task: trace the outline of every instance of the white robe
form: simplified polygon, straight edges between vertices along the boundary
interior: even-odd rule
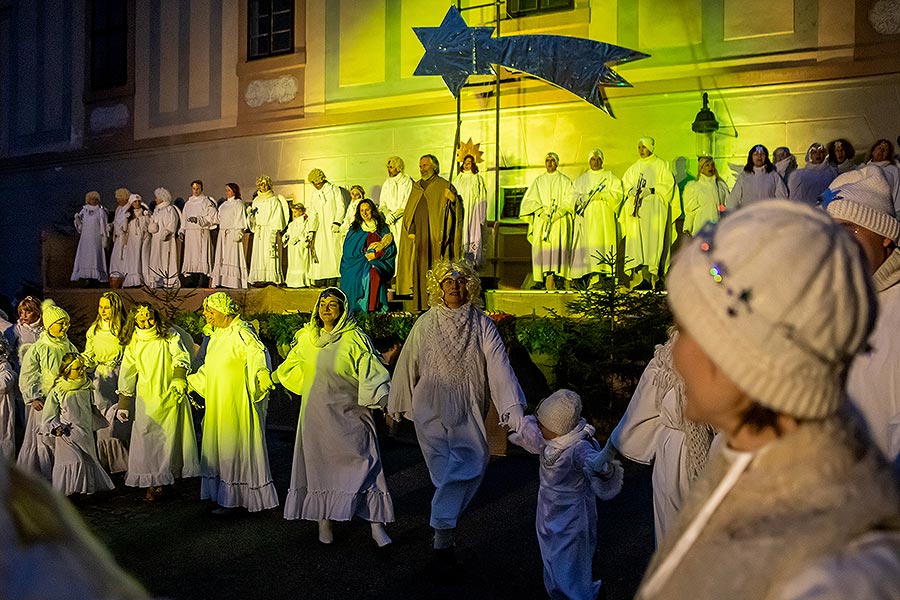
[[[248,279],[250,283],[267,282],[278,284],[283,283],[283,271],[281,263],[281,246],[279,238],[280,233],[288,225],[290,213],[285,198],[270,190],[258,194],[251,204],[248,222],[253,235],[253,240]]]
[[[204,362],[197,372],[188,376],[189,385],[206,400],[200,458],[201,482],[201,499],[210,499],[225,507],[245,507],[252,513],[278,506],[278,498],[269,467],[266,442],[266,419],[269,395],[260,391],[257,376],[258,372],[270,369],[270,360],[265,347],[251,327],[239,318],[235,318],[227,328],[212,330],[206,352]]]
[[[246,207],[242,199],[236,198],[231,198],[224,201],[218,209],[218,218],[219,233],[217,238],[215,256],[210,285],[214,287],[235,288],[246,288],[248,284],[248,269],[243,242],[244,233],[248,227],[246,211]]]
[[[307,228],[309,221],[308,215],[297,218],[294,218],[288,226],[286,243],[288,264],[285,278],[287,286],[293,288],[310,287],[313,283],[311,275],[312,265],[311,254],[307,244]]]
[[[339,232],[333,232],[333,225],[340,227],[346,212],[346,207],[341,189],[332,183],[326,181],[321,189],[313,192],[308,207],[310,211],[310,219],[307,227],[309,231],[315,232],[315,250],[318,261],[312,265],[312,279],[317,280],[339,278],[344,236]]]
[[[75,226],[80,235],[71,280],[76,281],[80,279],[95,279],[101,282],[108,282],[107,264],[105,250],[108,237],[108,223],[106,210],[100,206],[85,205],[75,217]]]
[[[827,161],[818,164],[807,163],[804,168],[798,169],[792,172],[787,180],[788,192],[788,197],[792,200],[803,202],[812,206],[817,206],[819,195],[827,188],[837,175],[836,169]]]
[[[369,408],[376,408],[389,390],[390,376],[377,357],[368,337],[354,326],[346,326],[343,318],[331,332],[312,333],[309,325],[297,333],[295,345],[277,371],[277,379],[286,389],[301,396],[301,407],[293,458],[291,482],[285,504],[284,517],[288,519],[329,520],[347,521],[356,516],[371,522],[387,523],[394,520],[393,504],[382,468],[374,424]]]
[[[18,382],[18,375],[9,361],[0,361],[0,456],[11,462],[15,461],[17,452],[16,443],[23,433],[25,424],[25,408],[20,396]]]
[[[148,272],[150,237],[148,227],[150,220],[149,211],[142,209],[140,214],[136,213],[133,219],[127,222],[123,248],[124,264],[123,268],[124,276],[123,287],[138,287],[144,284],[144,274]],[[151,280],[147,280],[148,286]]]
[[[133,414],[134,418],[127,474],[125,484],[134,487],[147,487],[173,484],[176,477],[194,477],[200,474],[198,455],[190,404],[186,398],[178,402],[165,397],[177,366],[190,370],[190,356],[177,331],[170,329],[165,338],[153,338],[154,330],[136,330],[124,352],[119,376],[118,393],[134,397]]]
[[[51,481],[53,464],[53,441],[46,436],[38,434],[41,428],[41,411],[33,410],[31,404],[36,399],[46,399],[58,375],[63,356],[67,353],[78,353],[77,348],[66,338],[54,338],[44,331],[33,344],[28,347],[22,359],[19,381],[20,392],[26,405],[26,423],[24,439],[17,460],[18,466],[43,476],[47,481]]]
[[[83,379],[80,385],[70,381],[61,381],[54,385],[47,399],[42,415],[42,435],[47,436],[54,445],[54,463],[52,473],[52,486],[67,496],[76,493],[90,494],[100,491],[106,491],[114,488],[114,484],[99,463],[94,441],[93,390],[92,383]],[[51,430],[62,423],[72,426],[68,435],[52,436]]]
[[[598,264],[597,253],[605,256],[617,251],[618,237],[617,216],[624,198],[621,180],[608,170],[587,170],[574,183],[577,208],[574,221],[573,256],[571,276],[576,279],[591,273],[611,274],[611,266]]]
[[[462,245],[461,250],[465,258],[477,266],[481,264],[483,257],[483,234],[487,211],[487,190],[484,180],[481,175],[467,171],[463,171],[454,183],[458,194],[463,201],[463,216]]]
[[[113,242],[113,247],[110,255],[109,268],[109,274],[111,277],[124,278],[126,273],[125,268],[125,263],[124,246],[127,228],[127,217],[130,206],[129,203],[116,208],[112,225],[111,223]]]
[[[652,276],[663,276],[668,269],[671,245],[675,240],[674,222],[681,216],[680,201],[672,172],[667,162],[654,155],[644,158],[639,158],[623,175],[622,181],[626,199],[620,214],[620,221],[625,242],[624,269],[628,271],[644,266]],[[637,217],[634,216],[636,187],[642,175],[646,183],[641,192],[641,204]]]
[[[111,473],[127,471],[128,459],[127,445],[130,440],[131,427],[116,420],[116,410],[118,406],[118,399],[116,393],[121,360],[124,349],[119,340],[108,328],[93,325],[87,329],[85,349],[83,355],[90,366],[94,368],[93,385],[94,394],[93,399],[99,411],[106,416],[109,426],[98,430],[96,436],[97,456],[101,465]]]
[[[179,283],[178,255],[176,241],[176,234],[179,228],[180,218],[179,210],[172,205],[167,203],[162,205],[157,204],[149,220],[147,229],[150,234],[148,257],[144,269],[144,283],[150,287],[158,288],[163,287],[174,287]]]
[[[900,466],[900,336],[900,250],[895,249],[874,275],[879,307],[877,322],[868,342],[872,348],[871,352],[858,354],[852,364],[848,375],[847,386],[848,396],[864,417],[874,442],[890,461]]]
[[[198,273],[207,275],[211,273],[213,260],[210,231],[216,228],[218,223],[218,213],[215,201],[208,196],[191,196],[185,203],[182,213],[180,234],[184,236],[182,274]],[[189,222],[190,218],[197,218],[195,223]]]
[[[676,390],[662,372],[668,368],[670,376],[675,374],[671,367],[662,367],[659,349],[656,355],[648,364],[623,416],[610,436],[609,441],[622,455],[635,462],[653,465],[652,478],[655,537],[658,546],[672,528],[688,494],[692,482],[691,473],[691,460],[683,417]]]
[[[747,204],[760,200],[776,198],[783,199],[788,198],[788,190],[781,176],[776,169],[766,173],[765,167],[753,167],[753,172],[749,173],[742,170],[739,174],[728,198],[727,207],[729,211],[736,210]]]
[[[725,208],[729,192],[727,185],[721,178],[700,174],[697,180],[688,182],[685,187],[683,194],[684,216],[683,232],[693,235],[709,222],[716,223],[720,217],[720,207]]]
[[[540,463],[540,485],[538,493],[536,516],[536,528],[543,564],[544,587],[552,600],[595,600],[602,583],[592,577],[593,560],[597,541],[597,503],[590,480],[590,470],[585,468],[588,462],[603,452],[593,437],[593,427],[585,427],[572,436],[579,438],[551,460],[545,449],[547,445],[540,431],[534,416],[524,418],[522,429],[510,436],[510,440],[532,453],[542,455]]]
[[[436,490],[432,500],[430,525],[438,529],[455,528],[459,517],[479,488],[490,458],[484,423],[489,398],[502,418],[525,406],[525,398],[509,362],[505,347],[493,322],[484,312],[468,303],[454,310],[441,306],[432,307],[415,322],[402,349],[393,375],[388,410],[391,415],[400,415],[414,422],[418,440]],[[450,369],[444,368],[448,363],[454,366]],[[467,339],[469,344],[459,347]]]
[[[382,185],[378,205],[390,229],[397,247],[397,255],[396,264],[400,266],[400,243],[402,232],[403,219],[406,206],[413,188],[413,179],[408,175],[402,172],[392,177],[388,177]]]
[[[560,171],[542,173],[530,185],[521,203],[519,217],[528,223],[527,237],[532,247],[533,278],[535,282],[541,282],[546,274],[553,273],[564,278],[569,278],[572,261],[573,217],[575,205],[575,191],[571,180]]]

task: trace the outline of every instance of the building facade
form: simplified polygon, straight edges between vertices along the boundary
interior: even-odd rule
[[[439,25],[449,4],[442,0],[0,0],[0,254],[0,291],[11,295],[23,280],[39,279],[41,231],[68,228],[87,191],[96,189],[110,208],[115,188],[126,187],[150,200],[155,187],[166,186],[175,196],[188,197],[192,179],[203,179],[210,196],[221,197],[226,181],[241,183],[248,201],[258,174],[269,173],[281,193],[301,198],[307,194],[306,173],[318,166],[338,185],[362,184],[377,199],[387,156],[401,155],[415,178],[420,154],[437,154],[446,175],[452,167],[457,105],[440,78],[412,76],[423,50],[411,28]],[[606,167],[620,175],[635,158],[638,137],[655,136],[657,154],[670,161],[680,180],[696,172],[697,141],[690,127],[705,90],[721,126],[711,144],[722,173],[728,163],[743,164],[751,145],[790,146],[800,157],[811,142],[845,137],[863,152],[876,138],[896,139],[900,129],[900,0],[512,0],[501,5],[501,36],[541,33],[584,37],[638,49],[651,57],[616,69],[634,86],[606,91],[615,119],[565,91],[529,75],[500,69],[500,112],[493,76],[473,76],[461,95],[461,138],[481,143],[485,161],[480,167],[490,189],[523,186],[543,170],[543,157],[550,149],[561,155],[561,170],[574,178],[585,169],[589,150],[599,146],[606,152]],[[465,10],[479,0],[466,0],[462,15],[470,25],[498,26],[495,7]],[[488,217],[502,213],[500,193]],[[502,243],[489,256],[504,260]]]

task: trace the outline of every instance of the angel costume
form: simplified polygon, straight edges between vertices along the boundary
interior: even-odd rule
[[[211,328],[204,362],[197,372],[188,376],[189,385],[206,400],[200,460],[201,478],[201,499],[210,499],[225,507],[245,507],[251,513],[275,507],[279,504],[268,461],[265,428],[268,405],[268,391],[259,388],[258,372],[271,368],[268,352],[251,326],[236,316],[226,328]]]
[[[570,178],[558,171],[543,173],[537,177],[528,189],[521,203],[519,216],[528,223],[527,238],[532,247],[532,273],[535,283],[542,282],[546,274],[553,273],[564,278],[569,279],[572,260],[573,220],[575,205],[575,190]]]
[[[233,197],[225,200],[218,209],[218,218],[219,233],[217,238],[215,256],[210,285],[214,287],[235,288],[246,288],[248,284],[248,270],[243,243],[244,233],[248,226],[246,212],[246,207],[242,199]]]
[[[573,244],[573,255],[571,276],[576,279],[592,273],[612,274],[612,266],[599,263],[597,255],[606,256],[616,252],[618,240],[617,216],[623,201],[622,181],[607,169],[589,169],[574,182],[576,197]]]
[[[148,259],[144,266],[144,283],[150,287],[158,288],[163,287],[174,287],[179,283],[178,255],[175,235],[178,231],[181,217],[177,208],[168,202],[158,201],[148,223],[147,229],[150,235]]]
[[[108,282],[107,264],[105,250],[108,237],[108,220],[106,210],[98,205],[86,205],[75,215],[75,226],[80,236],[75,258],[71,280],[76,281],[80,279],[95,279],[101,282]]]
[[[200,473],[196,441],[189,403],[185,398],[175,399],[167,393],[176,368],[190,369],[190,356],[177,332],[171,328],[164,337],[158,337],[155,328],[145,329],[136,328],[132,338],[124,351],[118,383],[118,394],[135,398],[133,409],[134,420],[125,485],[142,488],[172,484],[176,477],[194,477]]]
[[[205,194],[188,198],[182,211],[180,234],[184,236],[182,273],[186,275],[196,273],[207,275],[211,274],[213,261],[210,231],[218,226],[218,215],[216,202]]]
[[[285,197],[276,194],[270,189],[258,193],[249,210],[249,225],[253,235],[253,241],[248,279],[250,283],[261,283],[265,282],[279,284],[283,282],[283,274],[281,262],[281,245],[279,239],[279,234],[287,226],[290,215]]]
[[[285,503],[285,519],[332,520],[347,521],[356,516],[371,522],[385,523],[394,521],[393,505],[382,467],[374,422],[368,408],[377,408],[387,398],[391,377],[379,360],[369,339],[348,314],[346,296],[336,288],[329,288],[318,298],[311,322],[296,334],[294,347],[272,377],[290,391],[301,396],[302,401],[295,445],[290,488]],[[344,310],[332,331],[325,331],[317,322],[318,309],[326,292],[344,299]]]
[[[94,391],[93,400],[98,409],[107,419],[110,426],[97,431],[97,454],[101,465],[111,473],[125,472],[129,463],[127,446],[130,440],[130,427],[117,421],[115,417],[118,406],[118,399],[116,393],[121,360],[124,349],[117,335],[110,330],[108,324],[101,321],[92,325],[87,331],[85,350],[82,356],[88,365],[94,368],[93,387]]]
[[[462,250],[463,257],[477,266],[481,264],[483,257],[483,230],[487,212],[487,190],[484,180],[481,175],[464,170],[459,176],[455,183],[459,195],[463,203]]]

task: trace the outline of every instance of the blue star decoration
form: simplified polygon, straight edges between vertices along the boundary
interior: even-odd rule
[[[414,31],[426,50],[414,73],[417,77],[439,75],[456,98],[471,74],[494,74],[493,65],[499,65],[535,76],[549,83],[570,91],[595,106],[609,113],[602,87],[630,87],[629,83],[611,68],[616,65],[649,57],[649,55],[628,48],[582,38],[551,35],[523,35],[492,39],[493,27],[468,27],[456,7],[450,7],[439,27],[414,27]]]

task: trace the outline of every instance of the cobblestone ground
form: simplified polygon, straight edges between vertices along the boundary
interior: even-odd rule
[[[388,549],[377,549],[364,522],[336,523],[334,545],[319,545],[315,523],[284,520],[280,509],[225,518],[210,515],[211,504],[200,501],[198,480],[179,481],[169,495],[155,505],[143,502],[143,492],[119,485],[118,489],[80,502],[80,512],[122,566],[158,597],[181,599],[379,598],[516,599],[544,597],[540,555],[534,528],[538,467],[537,458],[521,453],[491,460],[484,484],[459,525],[457,544],[462,567],[449,574],[434,567],[430,546],[429,505],[433,490],[420,452],[409,434],[383,440],[383,461],[398,520],[387,528],[394,542]],[[608,599],[631,599],[652,551],[653,542],[649,468],[631,463],[626,466],[625,490],[615,500],[599,503],[600,528],[594,575],[603,579]],[[293,445],[293,432],[268,431],[271,468],[282,502],[289,482]]]

